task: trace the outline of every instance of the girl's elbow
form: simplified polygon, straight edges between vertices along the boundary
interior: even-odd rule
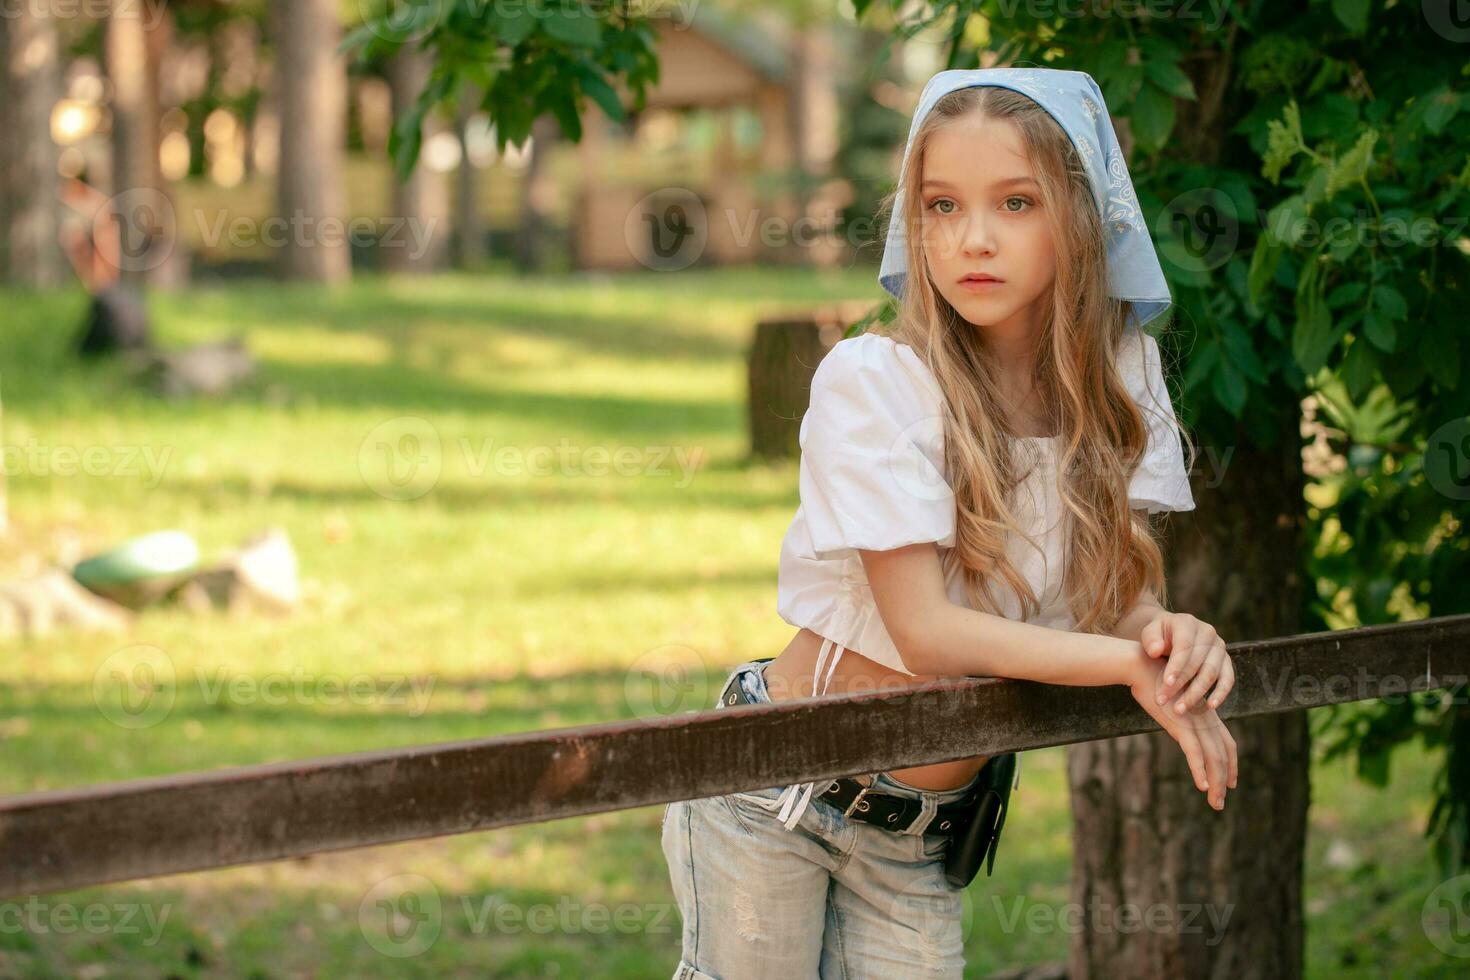
[[[915,675],[929,675],[939,673],[936,669],[936,644],[939,632],[935,624],[938,617],[930,612],[904,616],[890,631],[890,637],[905,668]]]

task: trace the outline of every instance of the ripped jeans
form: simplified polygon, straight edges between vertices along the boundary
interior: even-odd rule
[[[944,836],[923,833],[938,805],[962,798],[973,783],[945,791],[921,790],[880,773],[874,787],[922,801],[923,815],[902,833],[851,820],[823,800],[812,798],[793,830],[786,829],[776,814],[783,786],[668,803],[663,816],[662,845],[682,919],[682,954],[673,980],[754,980],[960,978],[963,972],[962,890],[951,887],[943,875]],[[746,692],[756,701],[769,702],[761,662],[751,661],[734,668]]]

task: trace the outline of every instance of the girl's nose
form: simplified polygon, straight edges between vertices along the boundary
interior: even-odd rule
[[[966,223],[963,250],[966,255],[973,256],[993,254],[995,247],[994,233],[987,222],[981,218],[972,216]]]

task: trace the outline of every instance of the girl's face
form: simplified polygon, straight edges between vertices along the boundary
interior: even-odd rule
[[[1056,262],[1049,222],[1042,213],[1039,193],[1020,135],[1013,124],[972,113],[949,122],[933,134],[927,146],[922,167],[921,195],[923,247],[928,272],[938,291],[965,320],[976,325],[1029,333],[1036,304],[1053,286]],[[965,280],[977,274],[992,276],[1001,281],[984,283]]]

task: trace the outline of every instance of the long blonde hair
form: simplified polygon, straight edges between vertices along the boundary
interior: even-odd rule
[[[1015,124],[1034,169],[1056,253],[1056,277],[1036,340],[1034,380],[1050,432],[1060,433],[1057,472],[1066,536],[1063,591],[1079,632],[1109,633],[1147,585],[1168,605],[1162,553],[1150,521],[1138,519],[1129,506],[1127,487],[1147,448],[1148,427],[1115,365],[1127,323],[1128,304],[1108,295],[1108,266],[1101,218],[1083,165],[1069,137],[1041,106],[1018,92],[998,86],[962,87],[940,98],[920,123],[903,166],[909,179],[883,200],[879,214],[887,223],[901,189],[909,246],[906,284],[889,337],[913,347],[934,374],[946,403],[943,431],[945,470],[957,502],[956,542],[946,574],[958,563],[971,607],[1001,615],[989,585],[996,579],[1008,584],[1020,601],[1024,620],[1040,612],[1040,600],[1006,555],[1006,534],[1021,533],[1009,496],[1025,477],[996,381],[1001,370],[979,329],[961,319],[928,278],[921,224],[923,212],[919,190],[925,150],[935,130],[972,111]]]

